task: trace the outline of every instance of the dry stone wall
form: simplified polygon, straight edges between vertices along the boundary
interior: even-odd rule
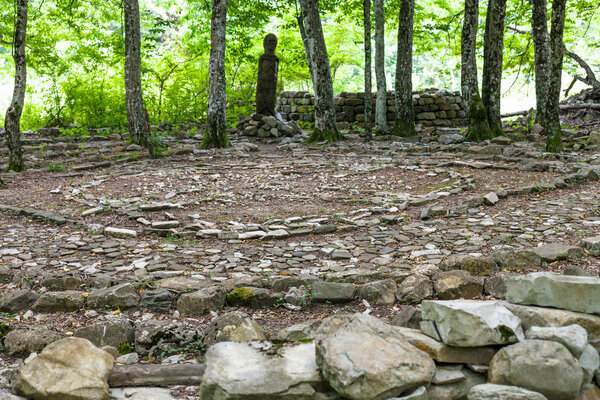
[[[416,122],[425,126],[457,127],[466,125],[464,104],[459,92],[453,92],[445,90],[430,89],[413,93],[413,100]],[[282,91],[277,101],[278,110],[285,120],[310,122],[314,122],[314,109],[315,99],[313,94],[305,91]],[[334,98],[338,125],[342,128],[352,124],[364,127],[365,114],[364,93],[358,92],[343,92]],[[395,119],[395,94],[391,90],[387,96],[387,111],[388,125],[392,126]],[[373,94],[373,111],[375,110],[376,94]]]

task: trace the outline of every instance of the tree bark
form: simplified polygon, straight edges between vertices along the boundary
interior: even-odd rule
[[[493,136],[503,135],[500,113],[502,70],[503,65],[504,25],[506,10],[506,0],[490,0],[487,13],[484,42],[484,58],[482,88],[482,100],[488,115],[488,120]]]
[[[146,111],[144,105],[143,95],[141,81],[141,38],[139,5],[138,0],[124,0],[125,53],[125,83],[127,116],[129,132],[132,143],[140,145],[149,149],[152,156],[153,152],[149,136],[149,127],[146,121]]]
[[[385,33],[383,9],[383,0],[374,0],[375,28],[375,69],[377,89],[375,120],[376,124],[376,134],[385,134],[387,129],[387,93],[385,67],[385,42],[384,37]]]
[[[211,36],[211,51],[209,65],[209,96],[207,116],[206,132],[201,147],[206,148],[220,148],[227,147],[229,143],[226,127],[226,84],[225,61],[226,35],[227,0],[212,0],[212,7]]]
[[[365,100],[365,108],[364,112],[365,116],[365,131],[366,139],[369,140],[372,138],[372,73],[371,75],[372,67],[371,40],[371,0],[363,0],[364,4],[364,41],[365,63],[364,71],[365,80],[364,84]]]
[[[546,116],[548,126],[546,134],[546,151],[553,152],[558,152],[562,150],[562,135],[559,114],[559,106],[562,77],[563,56],[564,45],[563,40],[566,9],[566,0],[553,0],[552,5],[550,44],[551,59],[550,68],[550,87],[547,105],[547,112]]]
[[[395,92],[396,118],[393,130],[394,135],[406,137],[415,135],[415,117],[412,97],[413,41],[414,7],[414,0],[401,0],[400,5],[397,50],[397,58],[395,84]]]
[[[547,108],[546,104],[548,99],[550,88],[550,50],[547,23],[547,9],[546,0],[531,0],[532,12],[532,35],[534,46],[534,62],[535,78],[536,100],[536,123],[540,124],[542,127],[546,126],[546,114]]]
[[[476,48],[477,38],[479,7],[478,0],[465,0],[465,9],[463,27],[461,37],[461,85],[462,95],[469,122],[469,128],[466,137],[468,141],[480,141],[493,137],[489,124],[487,112],[479,93],[477,73]]]
[[[322,28],[318,5],[318,0],[300,0],[301,9],[305,19],[305,23],[309,53],[314,70],[315,114],[315,123],[313,131],[307,142],[313,142],[326,141],[333,142],[343,138],[337,127],[333,96],[333,86],[329,60]]]
[[[312,63],[311,58],[309,54],[310,53],[304,20],[305,19],[302,11],[298,12],[297,13],[296,17],[300,33],[304,48],[305,52],[306,59],[312,84],[315,85],[314,74],[314,69]]]
[[[13,41],[13,57],[15,64],[15,78],[12,101],[6,112],[5,119],[5,127],[7,139],[9,157],[8,170],[20,172],[24,169],[24,165],[20,135],[20,121],[24,105],[27,76],[25,50],[26,42],[27,14],[28,0],[16,0],[15,33]]]
[[[577,75],[574,78],[596,89],[600,89],[600,81],[596,78],[595,74],[589,64],[583,60],[580,56],[564,47],[563,49],[563,53],[574,60],[583,68],[586,73],[586,77],[582,77]],[[568,94],[568,89],[565,95],[566,97]]]

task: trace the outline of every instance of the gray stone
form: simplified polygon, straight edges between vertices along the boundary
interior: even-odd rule
[[[284,341],[304,341],[313,339],[316,337],[316,333],[323,320],[318,319],[316,320],[311,320],[290,326],[278,332],[276,339]]]
[[[578,359],[580,365],[581,365],[583,373],[583,383],[586,384],[591,383],[599,369],[600,365],[600,356],[595,348],[591,345],[587,344]]]
[[[137,232],[133,230],[113,227],[107,227],[103,230],[105,235],[119,238],[133,238],[137,237]]]
[[[95,309],[125,309],[137,306],[139,301],[139,296],[133,286],[129,283],[125,283],[114,286],[103,289],[99,289],[91,292],[87,299],[88,307]]]
[[[430,279],[426,276],[421,274],[415,273],[402,281],[398,286],[398,290],[396,293],[397,300],[400,302],[413,302],[417,303],[425,299],[433,297],[433,285]]]
[[[428,355],[412,345],[398,334],[397,328],[387,325],[376,318],[363,314],[345,314],[330,317],[323,321],[317,332],[316,351],[316,360],[324,377],[339,394],[350,399],[383,399],[399,395],[407,390],[428,384],[433,378],[435,371],[435,364]]]
[[[20,370],[17,382],[18,389],[23,395],[37,399],[58,400],[105,400],[109,398],[107,380],[113,368],[114,359],[110,354],[96,347],[87,340],[79,338],[66,338],[49,345],[35,358],[28,363]]]
[[[539,327],[535,326],[530,328],[526,331],[526,338],[528,339],[551,340],[562,344],[572,353],[574,357],[579,358],[584,350],[588,343],[588,334],[586,330],[580,326],[574,324],[561,327]]]
[[[434,339],[417,329],[400,327],[397,332],[416,347],[426,352],[433,359],[441,363],[481,365],[488,365],[497,350],[496,348],[491,346],[481,347],[472,347],[470,348],[449,346],[440,341]]]
[[[60,292],[47,292],[41,295],[32,307],[33,311],[44,313],[63,312],[70,312],[77,311],[83,308],[85,303],[85,297],[83,296],[84,292],[74,291],[62,291]]]
[[[540,267],[542,260],[538,254],[530,250],[508,249],[510,250],[502,250],[491,253],[491,256],[496,262],[501,269],[509,271],[518,271],[536,269]]]
[[[484,204],[489,205],[494,205],[498,203],[499,201],[499,199],[496,193],[492,192],[490,192],[483,196],[483,200]]]
[[[469,400],[547,400],[545,396],[539,393],[522,388],[514,386],[491,384],[483,384],[472,387],[467,398]]]
[[[566,326],[574,324],[581,326],[587,331],[589,341],[592,342],[600,341],[600,317],[594,315],[549,308],[518,305],[504,302],[502,304],[507,308],[521,320],[524,329],[530,329],[535,326],[546,327],[557,327]]]
[[[499,274],[485,279],[484,288],[484,294],[492,296],[497,299],[504,299],[506,294],[506,286],[505,282],[506,276],[505,274]]]
[[[581,241],[581,246],[591,254],[595,256],[600,256],[600,235],[597,236],[585,238]]]
[[[351,258],[352,257],[351,253],[346,250],[341,249],[337,249],[333,251],[331,257],[335,260],[347,260]]]
[[[313,300],[316,301],[346,302],[351,301],[354,299],[356,291],[356,286],[351,283],[342,283],[319,281],[315,281],[310,284]]]
[[[593,275],[582,268],[578,266],[572,265],[568,265],[562,270],[563,275],[580,276],[593,276]]]
[[[146,364],[116,365],[109,378],[109,383],[110,387],[150,386],[155,386],[166,387],[178,385],[199,385],[202,380],[202,376],[204,372],[204,365],[200,363],[187,363],[183,364]]]
[[[190,325],[179,321],[159,320],[147,320],[136,324],[135,337],[135,349],[138,354],[143,355],[158,356],[172,352],[185,347],[201,346],[203,339],[203,332]]]
[[[486,378],[482,375],[478,374],[467,369],[463,369],[462,372],[466,379],[453,383],[440,385],[431,385],[428,389],[428,400],[432,400],[465,399],[468,394],[473,387],[482,384],[486,382]]]
[[[584,256],[584,252],[582,248],[577,246],[571,246],[558,243],[552,243],[533,248],[533,251],[541,257],[542,261],[551,262],[559,260],[574,258],[579,258]]]
[[[455,270],[463,270],[468,272],[473,275],[480,276],[487,276],[497,271],[498,267],[495,260],[490,257],[477,257],[466,255],[453,255],[444,260],[439,266],[440,269],[444,271]]]
[[[137,363],[139,361],[139,357],[137,353],[133,352],[134,353],[129,353],[124,355],[118,356],[115,361],[115,362],[119,364],[130,365]]]
[[[393,304],[395,301],[395,296],[397,289],[396,281],[390,279],[367,283],[360,286],[358,290],[358,295],[359,299],[364,299],[373,304]]]
[[[183,314],[188,314],[201,315],[211,311],[215,311],[223,308],[226,298],[226,293],[225,289],[219,286],[211,286],[195,292],[182,294],[177,302],[177,310]]]
[[[204,343],[207,347],[219,342],[237,342],[260,341],[267,339],[261,327],[247,314],[237,311],[233,311],[220,316],[211,321],[206,330]]]
[[[166,389],[151,387],[147,388],[139,387],[134,388],[116,389],[111,389],[110,392],[111,400],[178,400],[170,394],[170,389]]]
[[[402,327],[407,326],[409,322],[413,317],[418,310],[414,307],[409,305],[406,305],[394,316],[391,322],[391,325]],[[418,313],[420,314],[420,310]]]
[[[35,326],[19,327],[9,332],[4,339],[4,345],[9,355],[21,355],[25,356],[32,352],[38,352],[48,345],[63,338],[64,334],[49,329],[45,327],[33,325]]]
[[[174,296],[169,290],[165,289],[156,289],[154,290],[150,290],[144,291],[141,297],[140,304],[143,307],[154,312],[168,313],[171,309],[174,297]]]
[[[266,288],[244,287],[240,287],[233,290],[226,296],[228,306],[237,306],[255,308],[273,307],[279,302],[282,297],[281,294],[275,293]]]
[[[466,379],[465,375],[462,371],[462,366],[436,365],[436,372],[433,378],[432,383],[435,385],[441,385],[454,383],[462,381]]]
[[[388,400],[428,400],[428,396],[426,387],[422,386],[415,390],[411,393],[400,397],[389,398]]]
[[[39,298],[39,294],[29,290],[20,290],[16,291],[10,292],[0,297],[0,312],[15,313],[29,309],[34,302]]]
[[[463,143],[464,142],[464,138],[462,135],[458,134],[443,134],[438,137],[438,141],[442,144],[446,145]]]
[[[75,330],[74,337],[84,338],[88,340],[98,347],[107,346],[111,346],[118,349],[123,343],[133,344],[135,340],[135,330],[130,321],[124,318],[118,318],[92,324]]]
[[[575,357],[560,343],[542,340],[526,340],[519,343],[502,348],[491,361],[488,375],[490,383],[519,386],[542,394],[550,400],[558,400],[573,399],[577,396],[583,382],[583,374],[581,366]]]
[[[554,307],[578,312],[591,313],[600,313],[600,279],[592,277],[568,276],[547,272],[539,272],[521,276],[511,276],[506,280],[507,290],[506,299],[512,303]]]
[[[280,400],[312,400],[316,394],[315,387],[322,385],[320,374],[315,361],[315,344],[300,344],[292,346],[284,346],[269,350],[271,344],[222,342],[210,347],[205,355],[206,369],[199,390],[199,400],[259,399]]]
[[[455,300],[451,301],[423,301],[422,306],[422,315],[424,320],[433,320],[438,332],[445,344],[461,347],[473,347],[500,344],[508,344],[524,338],[520,320],[500,303],[491,301],[486,302],[480,301]]]
[[[284,297],[285,302],[296,306],[300,306],[305,305],[309,302],[308,295],[308,291],[305,286],[300,286],[298,287],[291,287]]]
[[[473,299],[481,296],[483,291],[483,278],[472,277],[468,272],[461,270],[441,272],[434,282],[434,288],[439,299],[443,300],[466,299]]]

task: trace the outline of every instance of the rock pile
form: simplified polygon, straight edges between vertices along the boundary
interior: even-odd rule
[[[416,122],[426,126],[453,127],[465,125],[465,119],[466,115],[462,98],[458,92],[452,92],[445,90],[430,89],[413,93],[413,100]],[[287,120],[313,122],[315,118],[313,114],[315,101],[314,95],[304,91],[282,91],[278,99],[278,108],[283,118]],[[342,128],[351,123],[363,127],[365,118],[364,93],[356,92],[343,92],[334,98],[337,122]],[[387,95],[387,115],[388,125],[392,126],[395,119],[395,92],[389,91]],[[376,98],[374,93],[373,98],[373,110],[375,110]]]
[[[302,135],[304,132],[295,121],[285,121],[273,116],[268,116],[257,114],[252,114],[252,115],[239,122],[236,128],[241,135],[262,138],[292,137],[296,135]]]

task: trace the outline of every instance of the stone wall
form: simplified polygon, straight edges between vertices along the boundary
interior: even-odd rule
[[[426,126],[434,126],[451,127],[462,126],[466,125],[464,105],[459,92],[452,92],[445,90],[430,89],[413,93],[414,110],[416,115],[416,122]],[[285,120],[314,122],[314,105],[315,99],[313,94],[303,91],[282,91],[277,101],[278,110]],[[364,93],[356,92],[343,92],[334,98],[338,125],[345,128],[350,124],[355,124],[364,128]],[[387,98],[387,111],[388,125],[392,126],[395,119],[395,98],[394,91],[389,91]],[[373,113],[375,110],[376,94],[373,94]]]

